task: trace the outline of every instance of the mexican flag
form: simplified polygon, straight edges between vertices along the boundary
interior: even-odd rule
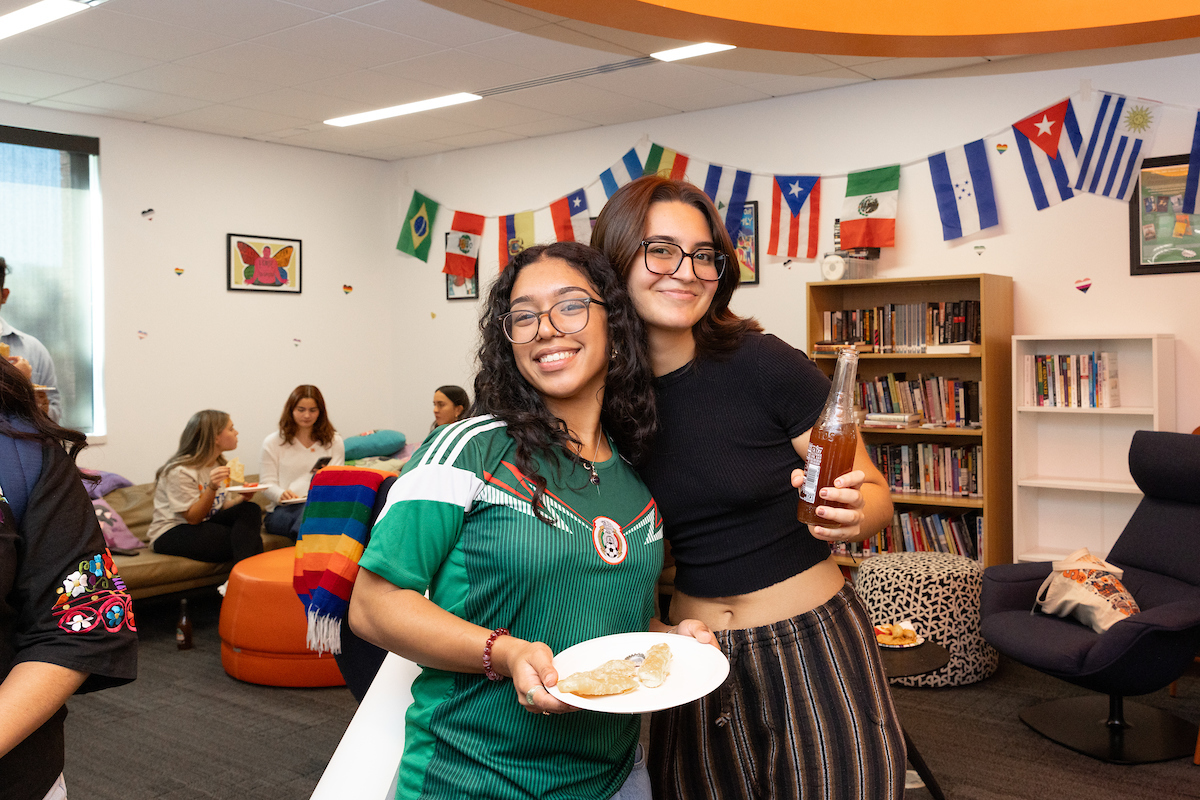
[[[847,189],[840,223],[841,249],[872,247],[895,247],[895,221],[898,199],[900,165],[895,165],[871,170],[849,173],[847,181]]]
[[[432,239],[431,232],[440,205],[414,190],[413,195],[396,248],[427,262]]]

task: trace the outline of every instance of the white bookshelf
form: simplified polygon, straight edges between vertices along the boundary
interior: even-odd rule
[[[1099,557],[1105,557],[1142,497],[1128,471],[1128,452],[1135,430],[1175,430],[1175,340],[1171,334],[1133,334],[1114,336],[1067,335],[1059,336],[1016,335],[1012,339],[1013,443],[1013,553],[1016,561],[1055,560],[1083,546]],[[1023,363],[1027,355],[1087,354],[1093,352],[1116,352],[1121,406],[1110,408],[1065,408],[1022,405],[1027,377]]]

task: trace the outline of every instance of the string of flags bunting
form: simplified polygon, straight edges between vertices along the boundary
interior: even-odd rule
[[[658,143],[650,143],[644,159],[638,150],[648,142],[644,138],[590,183],[555,200],[546,207],[498,216],[497,254],[501,271],[513,256],[539,240],[535,230],[535,213],[549,209],[554,241],[590,241],[592,217],[600,210],[589,201],[589,193],[602,206],[620,187],[641,176],[655,174],[695,182],[714,203],[733,240],[737,241],[754,177],[769,177],[771,198],[767,255],[789,259],[816,259],[823,176],[813,174],[763,175],[731,166],[702,162]],[[1102,91],[1085,114],[1078,112],[1075,96],[1065,98],[1011,124],[1011,132],[1034,207],[1040,211],[1086,193],[1127,202],[1140,173],[1142,161],[1150,151],[1166,105]],[[957,239],[1000,224],[992,175],[992,159],[1004,156],[1008,142],[987,143],[1009,134],[1008,127],[961,146],[930,155],[926,160],[945,241]],[[921,163],[915,162],[847,172],[840,227],[841,248],[894,247],[902,167]],[[485,216],[455,209],[446,239],[444,273],[469,278],[475,275],[485,227]],[[440,203],[414,190],[396,248],[427,263]],[[1195,215],[1200,177],[1200,113],[1198,109],[1181,212]]]

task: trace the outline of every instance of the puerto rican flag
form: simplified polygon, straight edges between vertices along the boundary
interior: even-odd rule
[[[445,262],[443,273],[469,278],[475,275],[478,256],[485,220],[483,216],[460,211],[455,211],[446,245]]]
[[[620,187],[643,175],[643,165],[635,148],[631,148],[618,162],[600,174],[600,179],[607,198],[611,198]]]
[[[1072,102],[1069,98],[1013,124],[1014,137],[1036,208],[1041,210],[1074,197],[1071,184],[1078,174],[1078,157],[1083,139]]]
[[[1074,189],[1120,200],[1127,201],[1137,180],[1142,161],[1150,149],[1162,112],[1161,104],[1139,98],[1131,99],[1121,95],[1104,93],[1092,129],[1080,157],[1079,174],[1073,185]]]
[[[725,226],[732,241],[736,242],[743,225],[743,213],[749,187],[751,173],[710,163],[704,186],[704,192],[713,202],[719,214],[725,222]]]
[[[557,241],[573,241],[589,245],[591,236],[591,224],[585,190],[581,188],[562,198],[551,203],[550,208]]]
[[[817,254],[820,207],[820,177],[813,175],[775,175],[772,184],[772,211],[768,255],[791,258],[816,258]]]

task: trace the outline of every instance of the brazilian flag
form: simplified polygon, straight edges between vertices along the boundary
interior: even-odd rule
[[[414,191],[401,233],[397,245],[397,249],[427,262],[432,239],[431,235],[434,222],[440,205],[418,192]]]

